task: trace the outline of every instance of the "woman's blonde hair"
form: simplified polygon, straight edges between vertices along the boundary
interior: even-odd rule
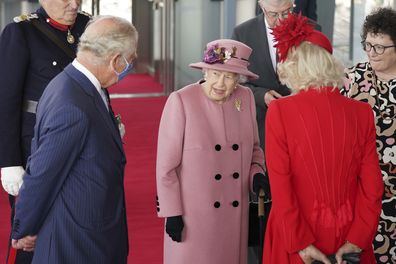
[[[305,90],[311,87],[319,89],[326,86],[335,87],[341,87],[342,83],[343,71],[344,68],[340,62],[326,50],[319,46],[306,41],[303,41],[298,47],[294,47],[289,50],[286,61],[278,64],[278,75],[281,82],[286,85],[294,91]]]

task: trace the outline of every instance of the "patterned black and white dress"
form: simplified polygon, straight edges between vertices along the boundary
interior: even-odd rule
[[[369,103],[372,107],[375,118],[377,134],[377,148],[382,175],[384,183],[384,192],[382,202],[382,210],[377,234],[373,243],[377,263],[396,263],[396,78],[385,82],[377,79],[369,62],[364,63],[360,63],[346,70],[346,74],[345,85],[341,92],[345,95],[351,98]]]

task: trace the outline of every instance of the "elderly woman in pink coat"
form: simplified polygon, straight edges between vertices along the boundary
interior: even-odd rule
[[[247,264],[248,234],[248,200],[249,190],[257,191],[261,188],[268,193],[268,179],[263,175],[264,156],[259,144],[254,97],[250,89],[240,85],[241,80],[259,77],[247,69],[251,49],[242,43],[234,40],[222,39],[208,43],[204,55],[203,62],[194,63],[189,66],[203,70],[204,79],[172,93],[167,100],[161,119],[158,140],[157,165],[158,216],[166,218],[164,241],[164,264]]]

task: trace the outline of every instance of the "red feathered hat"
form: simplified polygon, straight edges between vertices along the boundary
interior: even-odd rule
[[[308,18],[301,15],[301,12],[299,15],[292,13],[290,13],[287,18],[280,21],[279,25],[274,27],[272,33],[276,42],[275,46],[277,49],[279,56],[279,61],[282,62],[285,60],[289,50],[292,46],[297,47],[304,41],[308,41],[325,49],[331,54],[333,50],[330,42],[328,38],[322,33],[314,29],[314,25],[308,21]]]

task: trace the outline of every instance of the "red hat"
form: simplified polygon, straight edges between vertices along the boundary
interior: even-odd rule
[[[310,22],[309,22],[307,17],[302,16],[301,13],[299,15],[292,13],[290,13],[287,18],[280,21],[279,25],[274,27],[272,33],[276,42],[275,46],[277,49],[279,56],[279,61],[282,62],[285,60],[288,52],[291,47],[298,47],[303,41],[307,41],[319,46],[327,50],[331,55],[333,50],[332,46],[328,38],[322,33],[314,29],[314,25]]]
[[[249,71],[247,67],[249,64],[248,60],[252,51],[250,47],[238,41],[229,39],[220,39],[208,43],[205,50],[204,55],[203,62],[193,63],[188,66],[194,68],[203,69],[201,68],[223,71],[231,72],[247,76],[249,78],[253,79],[257,79],[258,75],[254,74],[253,72]]]

